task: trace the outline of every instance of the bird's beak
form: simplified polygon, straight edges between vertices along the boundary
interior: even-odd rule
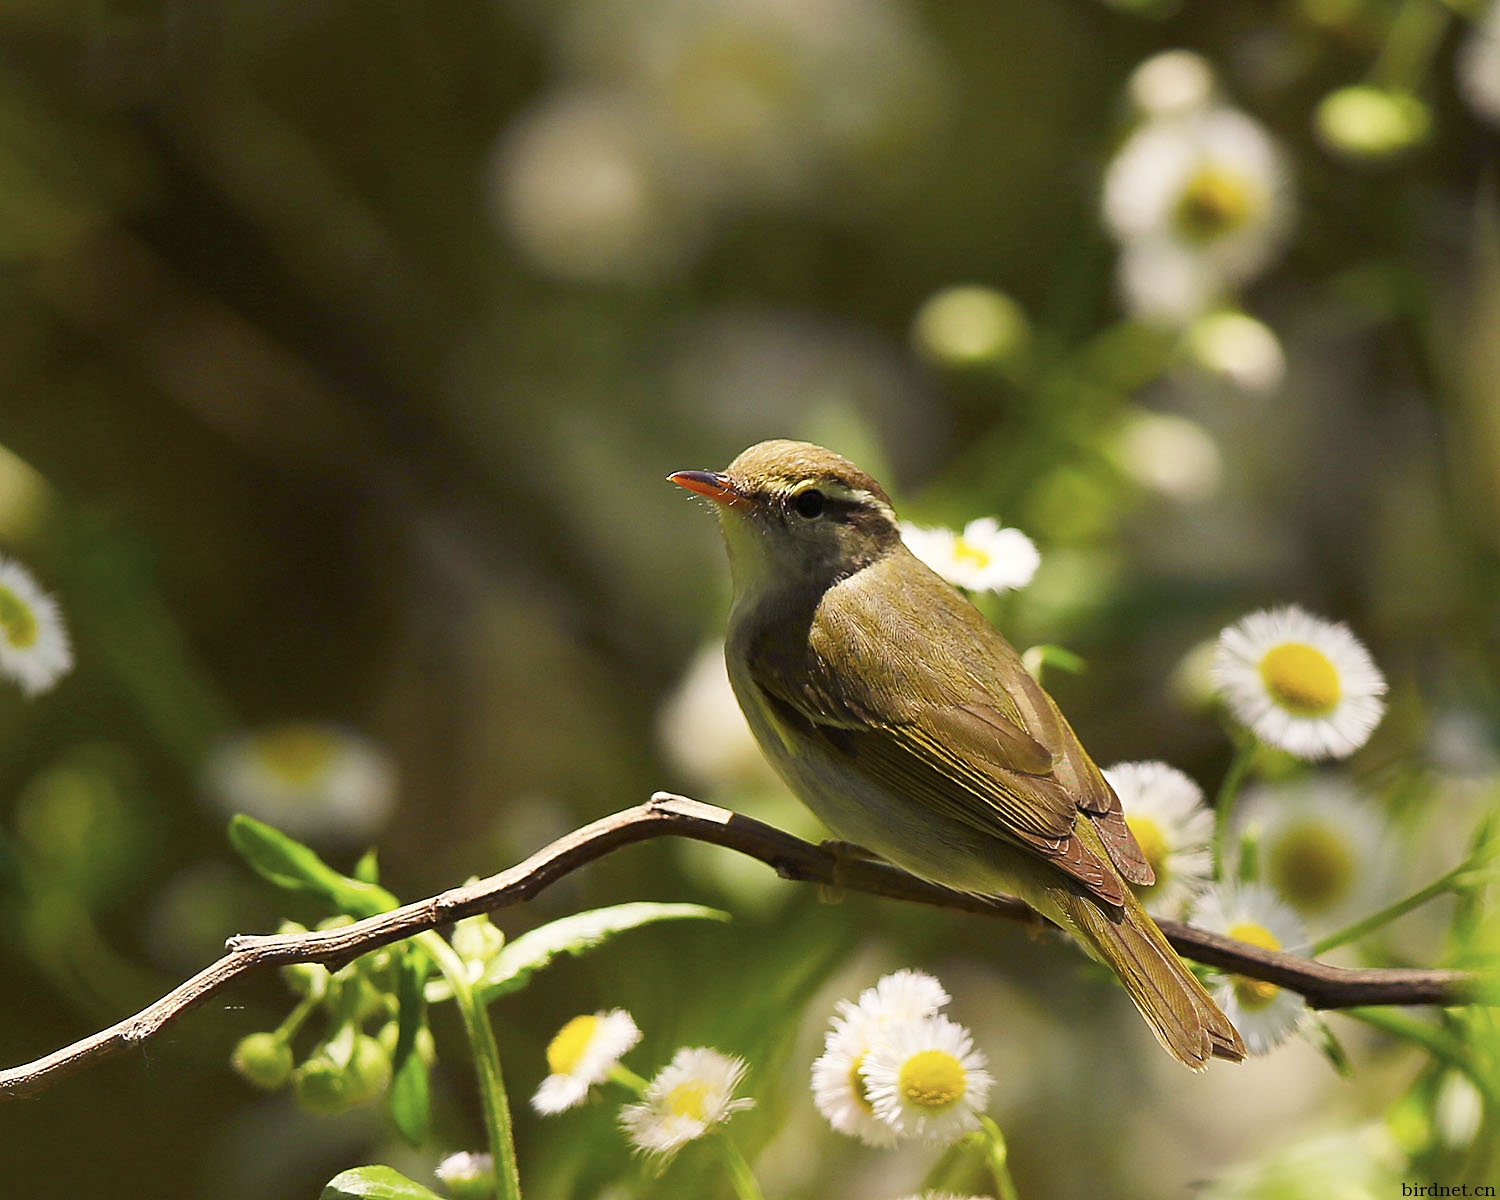
[[[749,499],[728,476],[713,471],[679,471],[667,477],[670,482],[721,504],[730,505]]]

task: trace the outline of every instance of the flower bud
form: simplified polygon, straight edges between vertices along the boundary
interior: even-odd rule
[[[348,1064],[340,1065],[325,1046],[297,1068],[293,1076],[294,1086],[299,1103],[310,1112],[327,1115],[339,1113],[366,1102],[383,1092],[389,1081],[391,1073],[390,1060],[376,1039],[360,1034],[355,1036]]]
[[[348,1083],[344,1069],[322,1053],[318,1053],[303,1062],[295,1071],[293,1077],[294,1090],[299,1104],[309,1112],[326,1115],[336,1114],[348,1108]]]
[[[239,1042],[232,1054],[231,1063],[234,1070],[249,1083],[264,1090],[273,1091],[285,1085],[292,1072],[294,1063],[291,1048],[280,1038],[271,1032],[259,1032],[248,1035]]]
[[[356,1096],[352,1103],[361,1103],[382,1094],[391,1080],[391,1064],[389,1056],[376,1038],[362,1034],[356,1038],[354,1052],[348,1069]]]
[[[1320,138],[1329,149],[1347,158],[1372,162],[1393,157],[1425,141],[1432,121],[1427,105],[1412,95],[1361,85],[1336,90],[1321,101],[1315,113],[1315,128]]]

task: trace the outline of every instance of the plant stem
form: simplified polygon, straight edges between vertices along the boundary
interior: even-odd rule
[[[1467,874],[1487,866],[1500,850],[1500,842],[1484,842],[1463,861],[1424,887],[1322,939],[1313,946],[1312,953],[1316,956],[1336,947],[1355,940],[1411,911],[1432,899],[1461,887]]]
[[[620,1063],[616,1063],[609,1069],[608,1078],[631,1091],[638,1096],[643,1095],[648,1085],[648,1081]]]
[[[762,1191],[748,1163],[734,1142],[722,1135],[714,1139],[725,1162],[738,1200],[764,1200]]]
[[[429,931],[418,935],[416,940],[431,957],[449,984],[471,1045],[489,1147],[495,1170],[499,1200],[521,1200],[520,1182],[511,1128],[510,1112],[502,1075],[498,1049],[485,1007],[478,1000],[469,979],[466,963],[440,935]]]
[[[308,995],[301,998],[297,1004],[275,1030],[275,1037],[283,1043],[289,1043],[295,1036],[306,1019],[320,1005],[321,997]]]
[[[1226,771],[1217,795],[1215,806],[1216,835],[1215,840],[1215,856],[1219,879],[1226,879],[1229,867],[1231,812],[1260,745],[1252,734],[1245,733],[1240,736],[1235,753]]]
[[[1008,1163],[1008,1148],[1002,1132],[996,1123],[989,1116],[980,1115],[981,1125],[986,1135],[986,1158],[995,1180],[998,1194],[998,1200],[1019,1200],[1019,1194],[1010,1173]]]
[[[1325,937],[1314,944],[1312,954],[1316,957],[1334,948],[1356,940],[1422,905],[1428,901],[1451,890],[1457,870],[1447,873],[1423,888],[1348,926]]]

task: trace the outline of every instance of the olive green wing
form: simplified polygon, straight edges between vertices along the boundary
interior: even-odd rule
[[[1155,881],[1154,872],[1129,829],[1119,798],[1082,745],[1052,699],[1024,668],[1014,692],[1025,725],[1030,729],[1045,730],[1042,739],[1058,748],[1053,773],[1100,835],[1110,859],[1128,882],[1139,885],[1149,885]]]
[[[750,658],[750,675],[783,716],[849,760],[850,768],[940,814],[1036,853],[1110,903],[1122,903],[1121,880],[1074,831],[1081,805],[1072,784],[1098,774],[1050,700],[1032,680],[1014,651],[971,605],[935,576],[882,562],[830,590],[813,615],[801,650],[784,642]],[[1097,781],[1111,800],[1114,796],[1100,775]],[[1101,805],[1091,786],[1087,790],[1091,803]]]
[[[1001,743],[987,732],[993,720],[959,705],[901,725],[868,727],[858,730],[812,723],[813,734],[848,759],[850,767],[938,813],[1031,851],[1082,883],[1099,898],[1122,905],[1121,880],[1076,833],[1077,807],[1052,775],[1021,771],[994,751]]]

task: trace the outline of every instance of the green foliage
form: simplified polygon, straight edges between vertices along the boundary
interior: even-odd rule
[[[426,998],[424,994],[426,959],[420,952],[409,946],[404,948],[398,970],[397,998],[398,1018],[396,1042],[392,1052],[393,1072],[390,1100],[390,1111],[397,1130],[414,1147],[426,1142],[430,1129],[431,1103],[428,1065],[419,1051],[419,1042],[426,1025]]]
[[[442,1200],[439,1194],[409,1179],[390,1167],[375,1165],[355,1168],[342,1172],[326,1185],[320,1195],[320,1200]]]
[[[314,851],[266,824],[243,814],[237,814],[229,824],[229,838],[235,849],[255,871],[268,881],[284,889],[314,896],[338,912],[356,918],[370,916],[397,907],[396,898],[375,883],[344,875],[330,868]]]
[[[631,902],[560,918],[511,940],[487,966],[477,985],[485,1003],[525,987],[534,973],[544,968],[560,955],[580,955],[596,948],[620,933],[658,922],[689,919],[728,922],[731,918],[729,913],[695,904],[663,904],[647,902]]]
[[[289,1082],[300,1106],[312,1114],[331,1116],[384,1099],[395,1129],[414,1148],[426,1144],[432,1127],[428,1004],[457,999],[469,1030],[492,1138],[495,1161],[513,1160],[509,1113],[492,1036],[474,1034],[488,1021],[484,1005],[525,988],[535,974],[563,955],[580,956],[596,949],[623,932],[657,923],[689,919],[727,921],[729,914],[700,905],[636,902],[566,916],[507,942],[485,915],[467,918],[455,925],[451,946],[426,933],[413,941],[375,951],[332,973],[312,963],[289,967],[288,983],[303,999],[277,1031],[242,1038],[232,1060],[237,1072],[256,1087],[274,1091]],[[236,850],[263,878],[290,893],[314,895],[341,913],[328,923],[340,923],[396,908],[398,900],[375,884],[374,854],[365,854],[353,879],[331,869],[311,848],[264,823],[239,814],[230,822],[230,839]],[[430,1193],[386,1168],[370,1167],[338,1175],[323,1195],[401,1195]],[[290,1040],[314,1010],[322,1010],[329,1028],[313,1050],[295,1066]],[[372,1020],[381,1026],[378,1038],[363,1029]],[[286,922],[282,933],[297,933],[301,928]],[[441,977],[428,982],[436,967]]]

